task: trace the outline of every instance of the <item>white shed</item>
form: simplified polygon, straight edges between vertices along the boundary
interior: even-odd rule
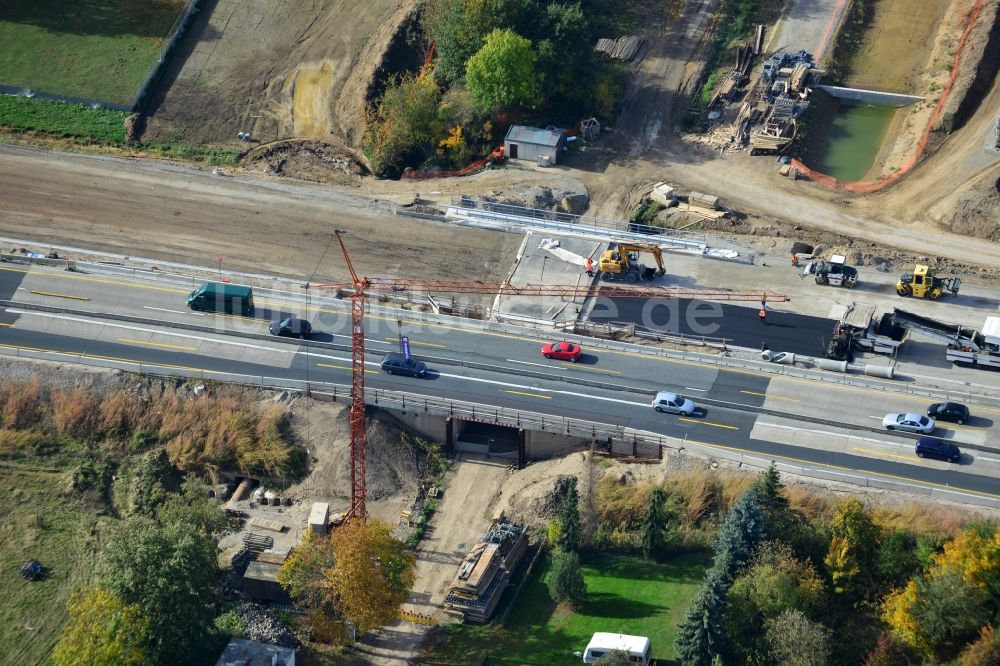
[[[315,502],[312,506],[308,522],[309,528],[314,532],[318,534],[326,534],[328,530],[329,518],[329,504],[322,502]]]

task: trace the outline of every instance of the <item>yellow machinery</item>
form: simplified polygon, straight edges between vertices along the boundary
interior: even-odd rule
[[[618,280],[633,283],[639,280],[649,280],[665,274],[665,270],[660,247],[652,243],[642,243],[638,244],[618,244],[616,248],[607,250],[601,254],[598,265],[600,278],[607,281]],[[641,252],[652,254],[656,262],[657,268],[648,267],[638,262],[638,257]]]
[[[939,298],[946,290],[957,295],[962,281],[957,277],[941,278],[936,275],[936,270],[925,265],[916,264],[912,274],[901,275],[896,286],[897,294],[904,297],[929,298],[933,300]]]

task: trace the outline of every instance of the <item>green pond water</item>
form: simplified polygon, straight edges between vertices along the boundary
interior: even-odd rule
[[[844,103],[827,95],[816,95],[816,99],[809,111],[811,117],[808,142],[802,160],[807,166],[845,182],[862,180],[875,161],[886,133],[899,107]]]

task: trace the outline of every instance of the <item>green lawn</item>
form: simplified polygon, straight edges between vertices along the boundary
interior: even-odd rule
[[[1,0],[0,5],[0,84],[24,87],[63,95],[123,104],[131,100],[156,59],[172,26],[184,7],[184,0]]]
[[[45,663],[66,619],[65,604],[72,592],[90,580],[96,561],[97,543],[96,534],[98,519],[93,511],[81,505],[74,497],[66,495],[67,481],[65,473],[59,470],[0,463],[0,504],[3,508],[3,517],[0,521],[0,568],[4,583],[4,591],[0,599],[0,645],[4,646],[0,663],[27,665]],[[44,566],[42,578],[31,583],[17,575],[21,565],[27,559],[36,559]]]
[[[677,556],[664,563],[650,563],[638,558],[600,554],[588,557],[583,566],[588,593],[587,603],[576,613],[557,606],[550,600],[545,583],[549,565],[537,567],[505,626],[486,626],[456,625],[446,629],[446,639],[424,663],[437,665],[475,663],[475,656],[486,656],[486,664],[519,666],[525,664],[540,666],[581,663],[573,651],[583,651],[593,632],[604,631],[649,636],[657,663],[669,663],[675,656],[673,646],[677,626],[710,564],[710,554],[694,554]]]

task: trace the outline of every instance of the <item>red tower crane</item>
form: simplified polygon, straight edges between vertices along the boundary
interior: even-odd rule
[[[476,293],[530,296],[603,296],[613,298],[660,298],[739,301],[784,302],[790,299],[785,295],[769,291],[693,289],[666,286],[656,287],[625,287],[600,284],[591,286],[531,284],[516,286],[504,282],[487,280],[438,280],[360,277],[353,267],[340,230],[334,230],[352,281],[317,284],[305,283],[305,289],[337,289],[351,292],[352,340],[352,399],[349,419],[351,443],[350,453],[351,467],[351,504],[345,519],[366,518],[366,444],[364,384],[365,362],[364,310],[367,292],[390,292],[413,291],[433,293]]]

